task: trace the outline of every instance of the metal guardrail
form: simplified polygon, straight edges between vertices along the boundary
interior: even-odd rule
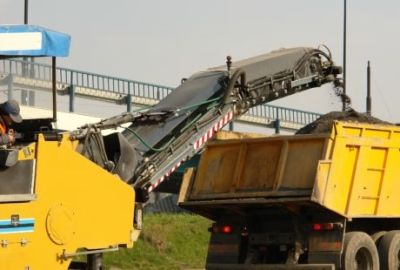
[[[263,105],[252,108],[248,111],[247,115],[257,117],[264,119],[280,120],[281,121],[298,124],[301,125],[305,125],[314,121],[322,115],[317,113],[312,112],[294,109],[279,106],[269,105]]]
[[[71,69],[58,67],[56,68],[57,83],[66,85],[91,89],[108,92],[112,92],[116,94],[127,95],[150,98],[159,100],[165,98],[174,88],[166,86],[142,82],[104,75]],[[12,74],[17,76],[34,78],[40,80],[51,81],[51,65],[41,63],[10,59],[0,61],[0,72],[6,74]]]
[[[82,91],[88,91],[87,96],[93,96],[93,91],[109,94],[116,94],[124,97],[124,101],[127,105],[127,110],[131,111],[131,102],[135,103],[135,98],[143,98],[157,101],[166,97],[174,88],[166,86],[126,79],[82,71],[59,67],[56,69],[57,83],[69,88],[70,102],[70,111],[73,111],[74,95],[73,89],[77,88],[84,89],[79,92],[83,95]],[[271,105],[262,105],[250,109],[243,121],[255,123],[268,124],[273,124],[278,132],[280,126],[291,129],[295,129],[299,126],[303,126],[315,120],[321,115],[316,113],[277,106]],[[47,81],[51,81],[51,65],[35,62],[11,59],[0,60],[0,74],[11,74],[19,77],[32,78],[36,80]]]

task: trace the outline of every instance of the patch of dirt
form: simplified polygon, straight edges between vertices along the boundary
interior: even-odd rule
[[[335,111],[327,113],[328,114],[323,115],[315,121],[305,126],[297,131],[296,134],[319,134],[330,133],[332,127],[335,120],[347,121],[348,122],[368,123],[377,124],[392,125],[394,124],[379,119],[371,116],[365,113],[360,113],[351,108],[343,112],[339,111]]]

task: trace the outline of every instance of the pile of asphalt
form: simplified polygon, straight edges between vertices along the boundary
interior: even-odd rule
[[[365,113],[360,113],[352,109],[347,109],[349,110],[343,112],[341,111],[336,111],[330,112],[320,117],[315,121],[305,126],[297,131],[296,134],[319,134],[330,133],[332,127],[335,120],[350,122],[365,123],[392,125],[392,124],[371,116]]]

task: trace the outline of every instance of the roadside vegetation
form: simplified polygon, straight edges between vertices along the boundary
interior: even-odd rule
[[[204,269],[207,247],[209,238],[209,234],[207,230],[211,225],[211,221],[197,215],[185,214],[149,214],[144,217],[143,229],[140,238],[132,249],[124,249],[118,252],[105,254],[104,260],[108,270],[119,269],[123,270],[144,269],[148,270],[157,269]]]

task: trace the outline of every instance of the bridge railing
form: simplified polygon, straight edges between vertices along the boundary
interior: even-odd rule
[[[131,101],[135,102],[135,97],[150,99],[157,101],[166,97],[174,88],[166,86],[126,79],[60,67],[59,67],[56,69],[57,83],[69,87],[79,87],[85,89],[92,89],[106,93],[114,93],[126,97],[127,111],[131,111]],[[262,105],[250,109],[246,115],[255,118],[272,120],[278,123],[291,123],[299,125],[305,125],[317,119],[321,115],[316,113],[277,106],[271,105]],[[11,59],[0,60],[0,74],[12,74],[20,77],[31,78],[35,80],[51,81],[52,68],[51,65],[35,62]],[[70,111],[74,111],[74,94],[70,91]]]
[[[269,105],[263,105],[261,106],[254,107],[249,110],[247,114],[250,116],[264,118],[262,119],[278,120],[286,122],[293,123],[301,125],[305,125],[309,123],[314,121],[322,115],[317,113],[312,112],[294,109],[279,106]]]
[[[159,100],[164,98],[174,89],[167,86],[153,84],[120,78],[71,69],[58,67],[56,70],[57,83],[65,85],[91,89],[95,89],[99,91],[111,92],[116,94],[137,96]],[[0,72],[6,74],[11,74],[23,77],[28,77],[39,80],[50,81],[51,79],[52,69],[51,65],[35,62],[11,59],[8,59],[0,61]]]

